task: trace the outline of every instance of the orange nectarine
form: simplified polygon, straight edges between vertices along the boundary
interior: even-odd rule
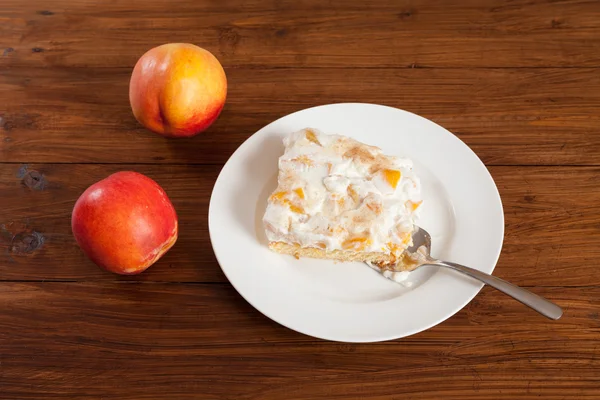
[[[129,95],[131,105],[135,118],[148,129],[168,137],[188,137],[193,136],[205,130],[217,119],[226,101],[227,84],[226,75],[220,63],[212,53],[195,45],[182,43],[173,43],[159,46],[148,51],[136,63],[130,80]]]

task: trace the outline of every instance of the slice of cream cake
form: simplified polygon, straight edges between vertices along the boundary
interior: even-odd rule
[[[411,242],[412,234],[415,228],[414,219],[421,202],[420,183],[412,170],[412,162],[407,159],[384,155],[380,149],[340,135],[330,135],[308,128],[291,134],[284,139],[285,151],[279,160],[278,187],[270,197],[263,220],[270,248],[277,252],[302,257],[368,262],[384,269],[393,268]]]

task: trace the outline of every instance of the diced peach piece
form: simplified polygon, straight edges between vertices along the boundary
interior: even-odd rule
[[[309,129],[306,129],[306,136],[307,140],[316,144],[320,146],[322,146],[313,130]]]
[[[289,206],[291,211],[299,214],[303,214],[304,213],[304,209],[299,206],[295,205],[290,203]]]
[[[283,202],[285,204],[289,207],[291,211],[300,214],[304,214],[304,209],[301,207],[297,205],[292,203],[290,200],[286,199],[284,199]]]
[[[294,189],[294,191],[300,199],[305,199],[305,195],[303,189],[301,188],[296,188],[298,189]]]
[[[395,189],[401,177],[401,173],[399,170],[385,169],[382,172],[386,180],[390,185],[391,187]]]
[[[296,213],[303,214],[304,214],[304,209],[300,206],[293,203],[289,199],[285,197],[290,194],[289,192],[281,191],[275,193],[271,195],[270,200],[270,201],[286,205],[290,208],[290,210]],[[301,187],[300,190],[302,190]]]
[[[342,244],[342,248],[346,250],[350,250],[361,251],[372,242],[371,241],[365,237],[356,237],[349,239],[345,240]]]
[[[405,204],[406,208],[414,212],[422,203],[422,201],[414,202],[413,202],[409,200]]]
[[[278,192],[274,193],[270,196],[270,201],[275,202],[273,201],[282,200],[287,194],[287,192],[283,191]]]

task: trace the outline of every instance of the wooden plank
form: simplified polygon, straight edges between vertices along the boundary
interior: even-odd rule
[[[146,130],[135,121],[129,106],[128,89],[130,70],[125,68],[77,69],[19,69],[4,70],[0,75],[0,95],[8,100],[0,108],[0,161],[19,162],[183,163],[188,164],[223,163],[244,140],[261,127],[288,113],[320,104],[359,101],[384,104],[409,110],[431,119],[458,135],[489,165],[559,165],[564,164],[597,165],[600,159],[600,136],[597,132],[600,121],[600,69],[420,69],[387,70],[383,69],[278,69],[274,70],[228,69],[229,93],[224,112],[214,126],[196,138],[181,140],[166,140]]]
[[[333,2],[281,0],[179,2],[176,8],[166,1],[154,0],[88,2],[54,1],[50,4],[39,1],[4,0],[1,12],[0,66],[72,67],[111,66],[132,67],[139,56],[151,47],[168,42],[192,42],[211,50],[228,66],[359,67],[408,67],[412,65],[432,67],[515,67],[600,66],[600,4],[595,0],[561,2],[520,0],[507,3],[501,0],[455,2],[451,5],[433,0],[383,0],[369,3],[368,11],[362,2],[345,2],[343,8]]]
[[[562,398],[593,399],[600,397],[598,355],[600,327],[596,304],[591,300],[600,297],[599,287],[537,289],[542,295],[555,299],[567,309],[560,321],[547,320],[498,292],[486,288],[463,310],[437,327],[405,339],[376,344],[343,344],[316,340],[293,332],[267,319],[245,302],[227,285],[148,284],[129,282],[97,284],[65,283],[5,283],[0,283],[0,342],[2,395],[6,398],[87,398],[154,399],[159,398],[256,399],[389,399],[391,395],[409,399]]]
[[[208,205],[211,191],[220,166],[85,165],[5,165],[0,165],[0,196],[3,206],[0,210],[1,244],[4,249],[0,254],[0,280],[138,280],[151,281],[222,282],[226,281],[214,257],[208,235]],[[596,262],[600,257],[600,167],[492,167],[491,172],[496,181],[503,199],[506,221],[505,245],[495,274],[519,285],[562,286],[600,285]],[[70,217],[73,204],[86,187],[116,171],[131,169],[147,174],[163,186],[175,205],[180,220],[180,237],[174,248],[152,268],[137,277],[119,277],[101,271],[85,258],[71,236]]]

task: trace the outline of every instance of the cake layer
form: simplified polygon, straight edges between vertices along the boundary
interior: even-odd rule
[[[345,262],[365,262],[370,263],[381,269],[389,269],[396,265],[396,258],[390,254],[386,254],[382,252],[357,252],[345,250],[338,250],[328,251],[317,248],[305,247],[279,242],[270,242],[269,248],[278,253],[291,255],[297,258],[303,257],[335,260]]]

